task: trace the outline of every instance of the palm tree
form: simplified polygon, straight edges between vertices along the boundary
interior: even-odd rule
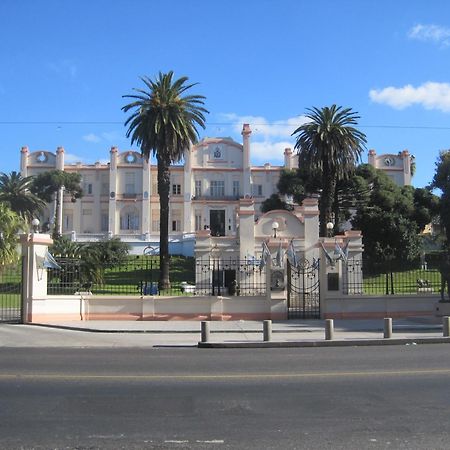
[[[14,171],[9,174],[0,173],[0,201],[7,203],[10,209],[29,222],[46,207],[46,203],[36,195],[30,191],[32,183],[32,177],[24,177],[19,173]]]
[[[22,218],[8,207],[8,205],[0,202],[0,272],[3,266],[16,262],[19,258],[19,255],[17,251],[18,233],[25,228],[25,224]]]
[[[160,73],[155,80],[145,77],[141,78],[147,89],[134,89],[138,94],[127,95],[123,98],[130,98],[134,100],[122,108],[125,113],[132,109],[132,113],[125,123],[128,128],[126,136],[131,138],[131,144],[136,143],[140,147],[142,155],[149,159],[151,155],[156,156],[158,169],[158,187],[160,206],[160,289],[170,288],[169,269],[168,230],[169,218],[170,164],[181,160],[190,144],[196,142],[199,136],[196,126],[205,127],[205,114],[209,112],[203,107],[205,97],[200,95],[182,95],[196,84],[186,84],[189,78],[183,77],[173,81],[173,71],[166,73]]]
[[[319,213],[320,235],[326,236],[326,224],[331,221],[334,203],[336,196],[336,185],[338,181],[348,178],[354,170],[365,147],[366,139],[365,134],[355,128],[359,116],[349,108],[334,105],[330,107],[316,108],[308,108],[305,115],[310,121],[302,125],[291,134],[296,136],[295,148],[299,153],[299,165],[311,170],[319,170],[321,175],[321,183],[322,189],[319,202]],[[336,232],[338,228],[338,220],[336,220],[334,226]]]
[[[32,191],[40,198],[49,203],[53,201],[55,202],[54,216],[53,221],[54,225],[51,237],[55,238],[59,236],[61,225],[59,221],[62,206],[63,194],[71,197],[71,201],[75,202],[84,195],[80,185],[82,176],[78,173],[71,173],[60,170],[51,170],[43,172],[34,177],[31,187]]]

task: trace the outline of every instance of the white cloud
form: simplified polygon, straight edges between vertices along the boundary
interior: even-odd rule
[[[287,148],[291,148],[294,152],[293,147],[293,142],[281,141],[264,141],[260,142],[251,142],[251,155],[252,161],[256,164],[264,164],[265,162],[269,162],[275,165],[282,165],[284,161],[284,150]]]
[[[82,162],[82,163],[84,162],[84,158],[75,154],[65,153],[64,156],[65,163],[71,164],[73,163]]]
[[[249,123],[252,130],[252,137],[260,136],[265,139],[274,138],[289,138],[294,130],[307,121],[307,119],[303,116],[299,116],[277,121],[270,122],[265,118],[261,116],[240,116],[234,113],[225,113],[220,115],[220,120],[224,120],[229,121],[235,133],[240,133],[242,130],[242,125],[245,123]]]
[[[272,122],[261,116],[243,116],[233,113],[221,113],[218,118],[220,125],[220,132],[226,132],[231,131],[233,137],[236,141],[241,142],[241,134],[243,123],[249,123],[252,131],[251,140],[251,155],[252,163],[259,165],[269,162],[274,165],[282,165],[284,160],[284,150],[289,147],[293,150],[295,139],[291,135],[295,129],[309,120],[303,116],[299,116]]]
[[[68,59],[61,59],[63,60],[55,61],[47,63],[47,68],[51,71],[58,74],[68,75],[72,79],[76,78],[78,72],[78,68],[74,60]]]
[[[82,139],[87,142],[93,143],[97,143],[101,141],[101,138],[95,134],[93,133],[89,133],[89,134],[82,136]]]
[[[425,42],[430,42],[440,44],[445,47],[450,46],[450,28],[442,27],[437,25],[429,24],[431,25],[418,24],[411,28],[408,33],[408,38],[418,40]]]
[[[417,87],[410,85],[406,85],[400,88],[390,87],[378,90],[374,89],[369,91],[369,96],[371,100],[377,103],[386,104],[396,109],[403,109],[415,104],[423,106],[426,109],[436,109],[445,112],[450,112],[450,83],[427,82]]]

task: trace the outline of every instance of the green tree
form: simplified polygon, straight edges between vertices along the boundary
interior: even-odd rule
[[[338,181],[348,178],[353,172],[365,147],[366,135],[354,127],[357,123],[358,115],[349,108],[344,108],[333,105],[320,109],[316,108],[308,109],[305,116],[310,120],[296,129],[292,134],[296,139],[295,147],[299,155],[299,167],[315,173],[319,170],[321,182],[321,191],[319,203],[320,236],[327,236],[326,224],[332,219],[333,207],[336,197],[336,188]],[[336,219],[335,224],[335,232],[339,225]]]
[[[366,267],[373,267],[399,264],[403,266],[417,261],[422,251],[422,241],[419,234],[436,214],[439,200],[429,191],[408,186],[400,187],[384,173],[367,165],[358,167],[353,178],[349,182],[356,180],[358,184],[357,189],[367,192],[356,205],[356,212],[351,220],[352,226],[362,231],[364,248],[364,256]]]
[[[73,202],[82,197],[83,193],[80,185],[81,181],[81,176],[79,173],[71,172],[67,172],[59,170],[52,170],[41,173],[34,177],[31,187],[31,191],[44,201],[48,203],[55,201],[56,205],[55,210],[55,214],[53,220],[54,226],[52,232],[54,238],[59,235],[59,226],[58,213],[62,205],[60,204],[61,200],[59,193],[63,188],[64,194],[71,196],[72,203]]]
[[[441,226],[444,228],[448,247],[450,246],[450,150],[440,151],[440,153],[436,163],[436,169],[430,188],[433,189],[439,189],[441,193],[439,212]]]
[[[290,211],[294,208],[290,205],[284,201],[280,198],[279,194],[275,193],[261,203],[261,210],[263,213],[274,210],[286,210]]]
[[[20,173],[14,171],[9,174],[3,173],[0,174],[0,202],[4,202],[8,204],[9,208],[16,213],[29,222],[41,212],[45,207],[47,203],[30,191],[33,181],[32,177],[22,177]]]
[[[0,267],[6,265],[16,262],[19,257],[17,250],[18,232],[24,229],[25,225],[24,221],[20,216],[10,209],[6,203],[0,202]]]
[[[126,136],[131,138],[131,144],[136,143],[145,157],[156,156],[158,169],[158,187],[160,207],[160,288],[164,289],[170,287],[169,268],[168,228],[169,222],[170,164],[180,161],[190,144],[196,142],[199,136],[196,126],[205,127],[205,114],[209,112],[203,107],[205,96],[184,94],[196,84],[187,84],[188,78],[184,77],[174,80],[172,71],[165,73],[160,72],[155,81],[147,77],[141,77],[146,89],[134,89],[137,94],[123,96],[134,100],[122,108],[123,112],[133,111],[124,124],[128,127]]]

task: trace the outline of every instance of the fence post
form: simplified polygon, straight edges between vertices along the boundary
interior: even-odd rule
[[[392,338],[392,318],[384,318],[384,338]]]
[[[202,321],[201,324],[201,341],[202,343],[206,343],[210,341],[210,323],[207,321]]]
[[[264,320],[263,323],[263,340],[266,341],[271,341],[272,337],[272,321],[270,320]]]
[[[449,316],[445,316],[442,318],[443,322],[443,336],[446,337],[450,337],[450,318]]]
[[[326,319],[325,322],[325,340],[333,340],[334,338],[334,320],[332,319]]]

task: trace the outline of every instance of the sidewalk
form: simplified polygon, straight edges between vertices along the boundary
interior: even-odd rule
[[[10,340],[4,326],[0,326],[0,346],[92,346],[103,347],[116,346],[159,347],[168,346],[181,347],[185,346],[214,347],[301,347],[336,346],[413,344],[450,342],[450,338],[443,338],[441,318],[429,317],[417,317],[405,319],[393,319],[393,336],[389,339],[383,339],[383,320],[334,320],[334,339],[325,341],[325,320],[294,320],[272,322],[272,338],[270,342],[263,342],[263,321],[210,321],[210,340],[201,344],[201,323],[197,321],[112,321],[58,322],[46,324],[20,325],[10,325]],[[22,328],[22,339],[16,339]]]

